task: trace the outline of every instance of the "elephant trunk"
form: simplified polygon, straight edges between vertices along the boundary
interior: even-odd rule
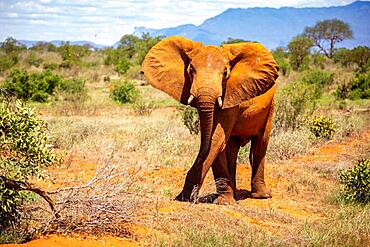
[[[211,97],[204,96],[200,96],[198,99],[198,112],[200,120],[201,141],[200,148],[197,159],[202,162],[206,159],[210,150],[213,126],[213,120],[215,105],[215,100]]]

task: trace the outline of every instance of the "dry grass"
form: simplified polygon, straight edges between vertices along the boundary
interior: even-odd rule
[[[309,138],[309,133],[305,130],[282,132],[274,131],[269,146],[266,168],[266,183],[273,191],[273,198],[268,200],[243,199],[233,206],[220,206],[208,204],[180,203],[172,200],[182,188],[186,173],[195,159],[199,145],[199,137],[191,135],[181,121],[176,109],[177,103],[163,93],[148,86],[138,86],[143,102],[151,102],[156,108],[148,115],[136,114],[132,105],[117,106],[108,96],[108,84],[102,78],[107,75],[115,77],[115,73],[110,69],[103,66],[96,70],[77,70],[62,72],[69,76],[77,75],[88,79],[89,100],[75,103],[59,102],[39,105],[35,105],[41,112],[44,119],[48,121],[50,134],[53,138],[53,144],[64,160],[60,166],[49,169],[49,176],[54,179],[47,182],[39,182],[45,189],[54,190],[60,187],[71,187],[84,185],[94,177],[96,165],[108,148],[115,154],[108,159],[120,171],[141,171],[134,176],[128,175],[122,178],[122,185],[127,185],[125,191],[130,195],[134,194],[136,198],[119,197],[116,205],[121,202],[123,206],[136,205],[128,211],[134,216],[129,224],[124,223],[123,229],[130,230],[130,238],[142,245],[153,246],[343,246],[360,246],[369,241],[368,207],[341,206],[335,199],[338,186],[338,170],[352,166],[359,157],[368,155],[370,148],[368,143],[370,132],[364,129],[369,125],[369,120],[365,115],[349,112],[347,116],[341,112],[324,110],[338,123],[337,132],[334,141],[318,141]],[[248,162],[248,152],[245,147],[240,154],[237,175],[238,189],[249,190],[251,171]],[[91,213],[95,214],[94,207],[89,211],[76,212],[74,205],[70,204],[68,209],[70,213],[69,223],[78,224],[79,220],[87,224],[85,215]],[[207,176],[201,193],[204,195],[215,191],[211,170]],[[74,202],[88,201],[90,196],[87,191],[81,190]],[[288,77],[280,79],[282,83],[294,81],[300,76],[293,71]],[[132,77],[137,76],[137,67],[132,72]],[[109,225],[111,221],[102,221],[103,226]],[[112,181],[112,188],[118,185],[117,181]],[[62,224],[55,229],[63,231]],[[113,233],[107,230],[106,234]]]

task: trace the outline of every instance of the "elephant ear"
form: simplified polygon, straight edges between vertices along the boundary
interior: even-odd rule
[[[271,53],[261,45],[257,43],[253,43],[245,42],[246,43],[228,44],[221,46],[224,48],[231,58],[231,73],[229,78],[226,83],[223,109],[229,108],[238,105],[244,101],[262,94],[269,90],[274,84],[278,76],[278,72],[279,68],[276,63]]]
[[[198,47],[202,46],[202,43],[196,42],[177,36],[173,36],[162,40],[153,47],[151,49],[146,56],[142,64],[142,70],[149,83],[154,87],[166,93],[181,103],[186,104],[190,94],[191,82],[187,72],[187,68],[190,62],[187,54]]]

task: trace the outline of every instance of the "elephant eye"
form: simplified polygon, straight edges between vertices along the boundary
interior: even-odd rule
[[[189,76],[190,74],[192,76],[194,72],[194,68],[190,65],[188,69]]]
[[[226,67],[223,73],[223,77],[226,78],[228,77],[228,72]]]

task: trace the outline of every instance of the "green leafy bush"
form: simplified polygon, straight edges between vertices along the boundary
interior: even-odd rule
[[[62,80],[60,76],[54,74],[49,70],[41,72],[37,72],[32,74],[28,74],[27,70],[23,70],[13,69],[6,80],[2,87],[3,91],[18,98],[28,100],[34,101],[43,102],[47,101],[48,97],[53,94],[55,88],[59,85]]]
[[[357,73],[351,82],[350,81],[349,88],[348,97],[351,99],[366,99],[370,98],[370,72],[366,72],[368,73]]]
[[[123,57],[124,58],[121,58],[115,67],[115,70],[120,74],[125,74],[129,69],[131,65],[127,58]]]
[[[87,97],[87,91],[85,85],[85,80],[78,78],[71,78],[73,79],[69,79],[61,80],[58,86],[59,92],[63,98],[64,100],[71,101],[82,101],[86,99]]]
[[[332,84],[334,80],[334,73],[327,72],[323,70],[309,70],[305,72],[302,77],[302,81],[310,84],[324,86]]]
[[[332,139],[334,134],[336,130],[335,124],[333,120],[325,116],[316,116],[308,122],[308,125],[309,129],[314,136],[318,138],[331,139]]]
[[[347,84],[342,84],[338,85],[334,93],[334,96],[338,99],[344,99],[348,98],[352,100],[359,99],[369,99],[370,97],[370,72],[366,72],[368,73],[356,73],[353,79]]]
[[[316,90],[317,90],[316,86],[303,82],[292,82],[279,90],[276,95],[275,102],[275,106],[274,123],[275,127],[286,129],[295,129],[299,127],[302,123],[307,115],[311,115],[316,106],[317,94]]]
[[[139,92],[131,81],[123,80],[125,81],[117,81],[113,82],[111,86],[110,97],[115,101],[119,103],[132,103],[136,101],[139,96]]]
[[[27,182],[31,177],[36,178],[44,178],[43,169],[53,164],[56,160],[55,155],[51,152],[46,131],[47,126],[45,122],[38,118],[32,109],[26,107],[17,101],[14,109],[8,105],[2,105],[0,108],[0,191],[0,232],[9,227],[13,226],[19,219],[18,207],[30,196],[26,196],[31,192],[23,192],[11,189],[5,186],[5,180],[10,180],[23,182]]]
[[[189,106],[182,106],[178,107],[178,111],[179,110],[184,124],[188,129],[190,133],[191,134],[195,134],[195,135],[199,134],[200,130],[200,123],[199,116],[197,111],[198,110],[194,108]]]
[[[18,61],[19,59],[17,55],[17,57],[6,55],[8,54],[1,54],[0,52],[0,72],[3,72],[15,65]]]
[[[341,171],[340,176],[340,182],[342,185],[342,191],[341,195],[346,202],[369,203],[370,201],[370,159],[361,159],[355,167],[345,170]]]
[[[81,65],[82,61],[81,59],[85,56],[89,54],[90,54],[90,47],[86,46],[76,45],[71,45],[68,41],[58,48],[59,53],[64,61],[60,64],[60,67],[65,68],[70,68],[73,66],[77,65]]]

